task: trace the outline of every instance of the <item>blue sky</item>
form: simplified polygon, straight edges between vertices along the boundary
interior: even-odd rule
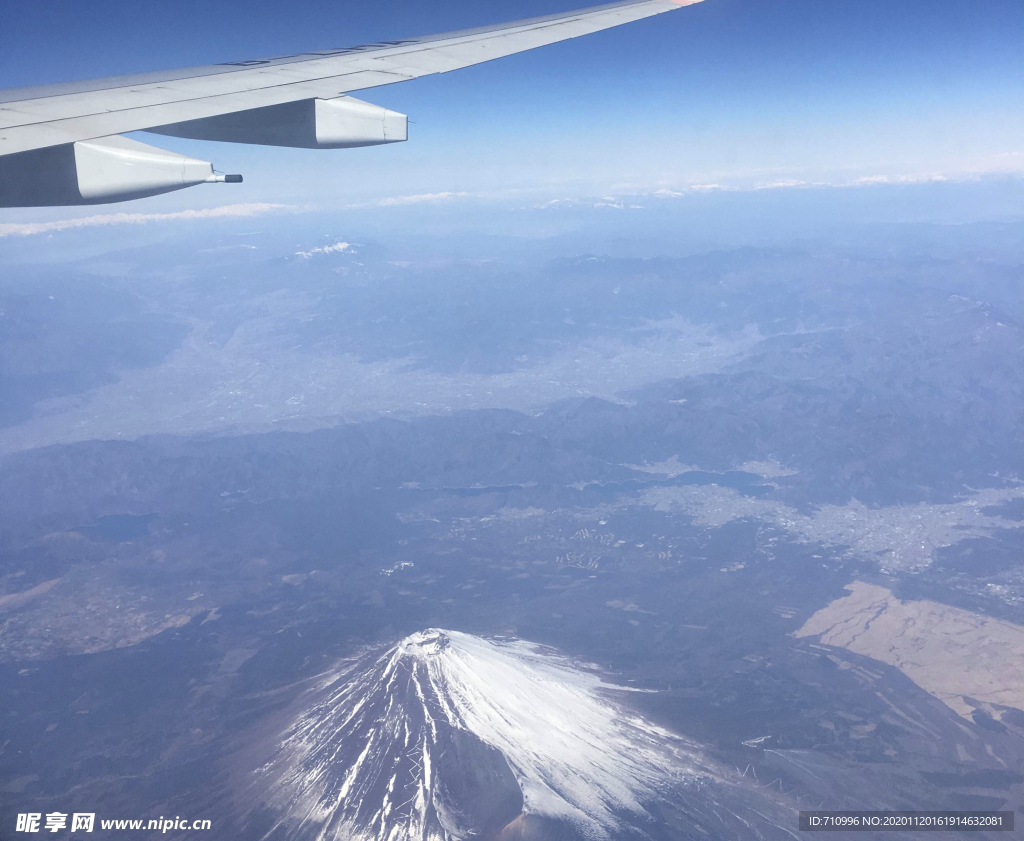
[[[793,182],[847,184],[861,180],[951,178],[1024,171],[1024,4],[1017,0],[707,0],[699,5],[611,31],[455,73],[364,92],[362,98],[406,112],[414,122],[409,143],[394,147],[330,152],[264,149],[141,137],[213,161],[219,169],[244,172],[247,184],[231,190],[230,200],[344,205],[389,196],[447,193],[545,199],[670,190],[713,184],[746,189]],[[147,2],[143,0],[20,0],[4,4],[0,41],[0,86],[8,87],[280,54],[448,30],[579,7],[586,0],[522,0],[516,3],[474,2],[276,0]],[[131,205],[172,209],[224,201],[230,188],[200,188]]]

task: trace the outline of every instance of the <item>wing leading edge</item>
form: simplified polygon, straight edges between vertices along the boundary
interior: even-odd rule
[[[693,4],[701,0],[622,0],[607,5],[500,25],[421,38],[167,72],[118,77],[87,82],[0,91],[0,206],[14,206],[4,194],[4,169],[15,168],[22,183],[32,166],[36,151],[77,145],[139,130],[195,138],[330,148],[406,139],[396,128],[399,115],[346,96],[352,92],[450,71],[598,31]],[[348,126],[362,140],[344,142]]]

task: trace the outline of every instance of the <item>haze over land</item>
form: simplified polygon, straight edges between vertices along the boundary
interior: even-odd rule
[[[374,810],[328,810],[352,768],[369,805],[387,788],[388,744],[370,762],[353,747],[378,737],[329,724],[362,701],[392,707],[396,731],[429,718],[454,732],[417,744],[433,758],[449,737],[470,760],[428,785],[413,762],[401,784],[433,792],[416,819],[479,822],[495,839],[552,837],[551,809],[530,808],[530,785],[546,785],[572,831],[616,826],[610,837],[669,838],[711,820],[716,807],[782,810],[759,826],[768,838],[801,808],[1020,808],[1024,721],[1016,678],[1024,614],[1024,521],[1022,221],[1006,211],[1022,194],[1014,180],[827,189],[603,196],[553,205],[453,197],[329,212],[265,209],[253,214],[106,222],[0,238],[0,684],[6,718],[0,755],[0,821],[31,806],[112,814],[201,814],[247,839],[306,814],[322,825],[373,824]],[[494,721],[537,727],[535,714],[571,742],[590,729],[618,741],[621,764],[645,750],[680,758],[679,772],[630,790],[622,765],[560,771],[601,774],[608,799],[578,798],[554,771],[558,742],[528,752]],[[253,770],[267,765],[293,774],[275,814],[251,809]],[[538,679],[529,703],[493,688],[492,670]],[[480,787],[493,809],[454,816]],[[555,715],[564,692],[576,692],[571,722]],[[599,683],[644,691],[604,695]]]

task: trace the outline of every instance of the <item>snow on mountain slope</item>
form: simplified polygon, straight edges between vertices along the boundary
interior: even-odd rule
[[[455,841],[459,839],[680,837],[680,827],[713,837],[746,828],[750,837],[759,836],[760,808],[749,803],[752,793],[721,780],[696,746],[630,712],[594,672],[579,668],[552,650],[517,640],[487,640],[463,633],[433,629],[411,635],[382,655],[368,655],[327,678],[313,703],[293,721],[257,774],[257,803],[270,808],[275,823],[265,837],[360,841]],[[766,800],[762,806],[777,812],[776,804]]]

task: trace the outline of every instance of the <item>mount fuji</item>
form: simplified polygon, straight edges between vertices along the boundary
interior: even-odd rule
[[[584,839],[790,838],[794,815],[784,804],[748,787],[703,756],[699,746],[643,718],[627,706],[630,692],[603,682],[593,667],[582,666],[551,649],[515,639],[486,639],[455,631],[433,629],[413,634],[386,651],[371,652],[326,675],[270,745],[247,787],[248,837],[329,841],[577,841]]]

